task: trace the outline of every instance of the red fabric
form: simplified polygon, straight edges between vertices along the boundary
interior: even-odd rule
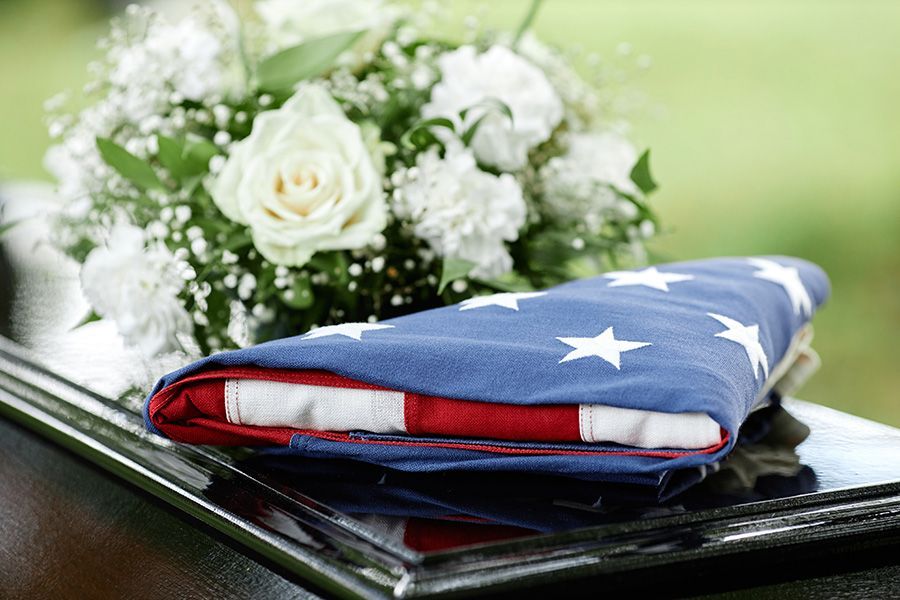
[[[577,405],[552,405],[534,406],[484,403],[413,394],[407,394],[405,402],[405,420],[407,432],[414,435],[443,435],[504,440],[551,441],[581,441],[579,427],[579,409]]]
[[[405,545],[420,552],[432,552],[489,542],[519,538],[531,535],[535,535],[535,531],[514,526],[494,524],[479,524],[461,521],[447,521],[410,517],[407,522],[403,540]]]
[[[697,451],[658,451],[642,449],[606,451],[557,450],[513,447],[497,444],[466,443],[442,441],[415,442],[351,438],[348,433],[240,425],[227,422],[224,406],[224,383],[226,379],[251,379],[346,388],[386,390],[385,388],[322,371],[299,371],[238,367],[206,372],[188,377],[161,390],[150,400],[149,415],[154,425],[173,440],[197,444],[230,445],[288,445],[292,435],[298,433],[326,440],[367,444],[438,447],[523,455],[591,455],[595,454],[628,455],[668,458],[716,452],[728,442],[728,434],[723,429],[721,442],[709,448]],[[496,440],[551,442],[580,441],[578,405],[553,405],[529,406],[485,403],[405,393],[405,417],[407,432],[413,435],[454,436]]]

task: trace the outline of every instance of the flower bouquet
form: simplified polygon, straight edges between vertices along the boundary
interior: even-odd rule
[[[487,293],[526,291],[642,259],[643,241],[657,230],[645,197],[654,189],[646,152],[640,155],[623,134],[628,130],[611,91],[578,75],[569,56],[538,41],[528,30],[536,5],[516,32],[490,31],[471,23],[459,44],[433,36],[435,10],[412,10],[376,0],[259,0],[246,15],[221,2],[210,3],[175,23],[148,8],[129,7],[102,42],[103,59],[89,66],[92,76],[81,111],[66,110],[58,98],[50,102],[50,134],[57,142],[47,160],[66,202],[55,220],[55,243],[82,264],[80,283],[96,317],[113,319],[125,340],[150,356],[178,350],[193,356],[247,345],[341,322],[374,321]]]

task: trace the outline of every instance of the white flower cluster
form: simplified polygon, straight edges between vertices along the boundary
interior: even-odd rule
[[[472,141],[473,152],[481,163],[506,171],[517,171],[526,165],[529,151],[550,138],[563,116],[562,102],[543,72],[531,63],[505,46],[495,45],[481,54],[472,46],[464,46],[439,58],[441,80],[433,88],[430,102],[422,108],[424,118],[444,117],[456,121],[458,128],[466,129],[481,120]],[[511,117],[490,104],[495,100],[509,109]],[[467,111],[463,120],[459,116],[462,111]]]
[[[125,339],[152,355],[184,346],[178,336],[193,335],[203,351],[214,351],[341,320],[372,320],[503,286],[504,276],[531,287],[557,282],[567,257],[589,249],[584,240],[590,235],[614,245],[637,244],[650,231],[642,191],[630,178],[639,153],[623,136],[594,130],[598,96],[566,58],[531,35],[481,34],[471,20],[466,44],[455,47],[426,33],[423,14],[389,0],[255,0],[244,22],[226,1],[214,0],[180,21],[170,21],[151,9],[131,6],[101,46],[105,58],[92,66],[91,104],[76,114],[53,116],[49,132],[58,142],[46,159],[68,204],[61,219],[60,244],[83,263],[82,285],[97,314],[116,320]],[[563,245],[563,258],[543,258],[543,248]],[[527,256],[528,265],[517,265],[512,256]]]
[[[530,32],[526,32],[518,42],[517,51],[525,58],[541,69],[559,95],[565,109],[565,120],[571,130],[582,130],[590,128],[599,116],[599,101],[596,90],[576,72],[569,61],[558,51],[546,45]]]
[[[176,333],[191,334],[192,321],[177,297],[184,283],[180,273],[184,268],[161,243],[146,248],[144,230],[132,225],[118,224],[111,231],[107,244],[96,247],[88,256],[83,265],[81,273],[82,290],[98,316],[114,319],[125,341],[140,348],[148,356],[179,349]]]
[[[439,255],[470,261],[476,265],[470,273],[473,277],[494,278],[509,272],[514,265],[504,243],[515,241],[525,221],[526,211],[522,190],[514,177],[507,173],[496,176],[479,169],[471,151],[454,144],[449,147],[442,159],[435,148],[419,155],[416,167],[406,172],[410,180],[400,187],[395,197],[395,209],[400,216],[410,218],[414,224],[415,235],[427,241]]]
[[[578,217],[587,227],[589,231],[598,232],[607,219],[622,220],[634,219],[637,215],[637,209],[633,203],[622,197],[621,192],[639,197],[641,193],[629,176],[638,158],[637,151],[628,140],[614,133],[580,133],[567,136],[568,149],[566,153],[552,159],[541,169],[547,206],[562,218]]]

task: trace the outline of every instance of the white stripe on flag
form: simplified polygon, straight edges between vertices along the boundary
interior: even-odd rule
[[[579,429],[582,440],[586,442],[613,442],[629,446],[643,448],[702,449],[718,444],[721,440],[720,426],[705,413],[666,413],[599,405],[579,405]]]
[[[228,421],[235,424],[275,427],[288,427],[321,431],[344,431],[363,430],[378,433],[406,433],[404,413],[404,393],[395,391],[345,388],[257,380],[227,379],[225,385],[225,408]]]

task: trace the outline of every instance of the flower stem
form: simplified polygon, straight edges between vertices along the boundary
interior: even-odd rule
[[[527,13],[518,28],[513,43],[513,49],[517,48],[521,38],[524,34],[531,26],[536,16],[542,1],[543,0],[532,0],[531,4]]]

